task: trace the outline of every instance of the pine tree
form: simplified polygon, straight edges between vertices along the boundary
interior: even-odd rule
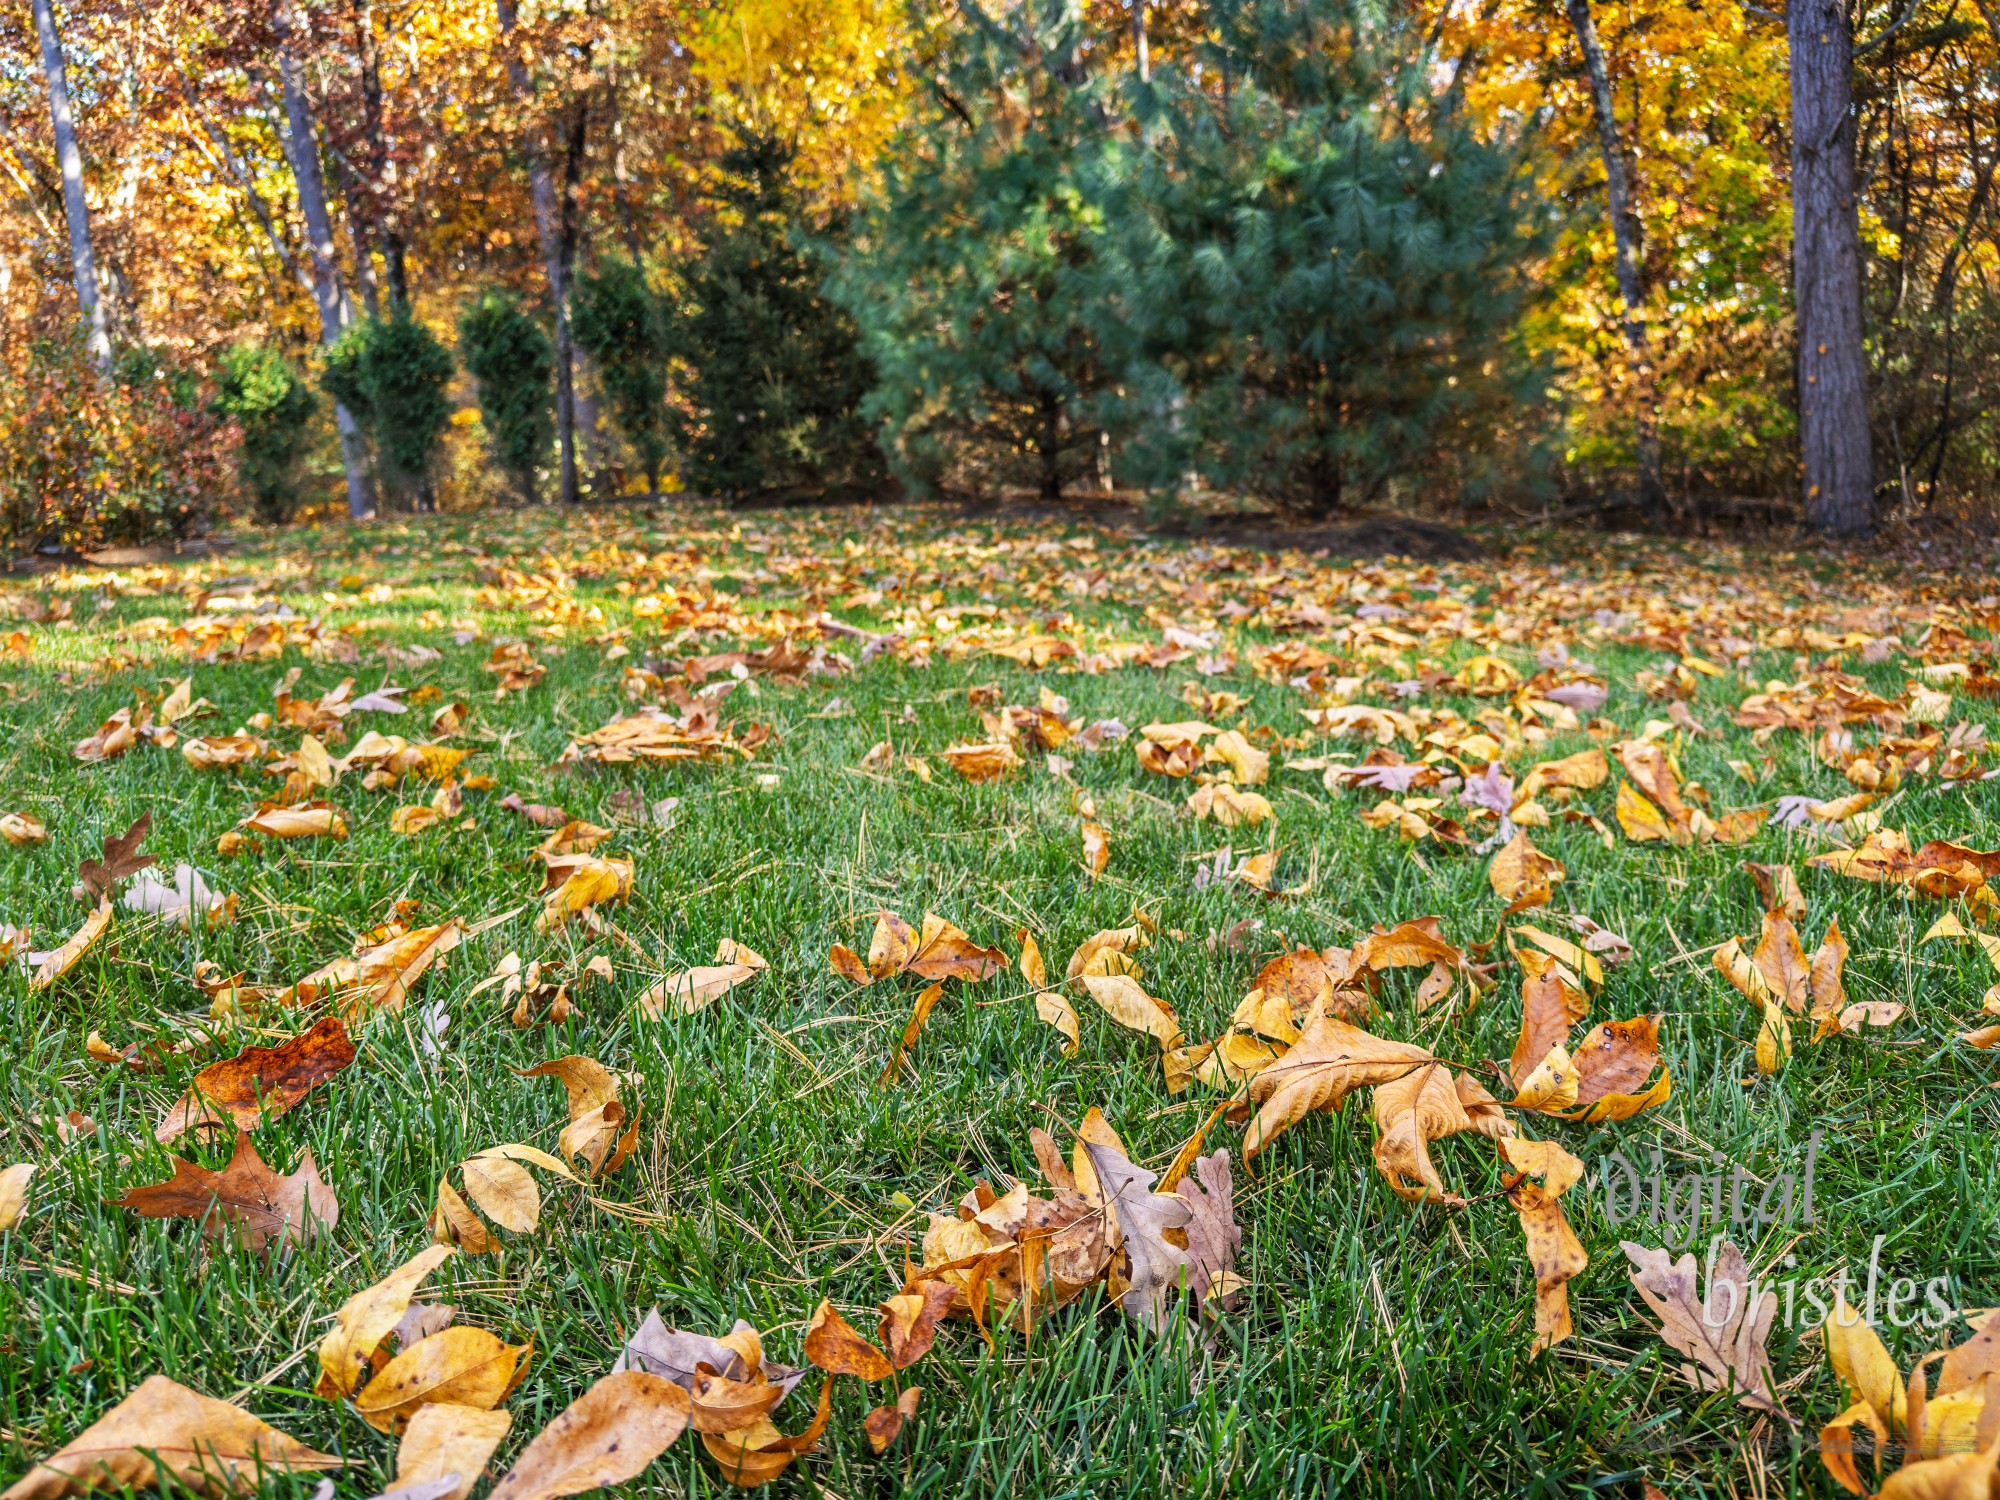
[[[1000,19],[953,31],[928,111],[895,144],[830,289],[855,316],[878,377],[866,407],[901,479],[919,491],[947,483],[1028,482],[1053,499],[1095,458],[1100,439],[1092,404],[1108,380],[1091,319],[1096,212],[1089,186],[1090,165],[1107,132],[1104,80],[1090,72],[1093,50],[1076,0],[1022,0]]]
[[[814,226],[793,175],[793,150],[788,144],[745,127],[738,131],[738,143],[721,156],[697,250],[682,275],[685,302],[672,331],[676,352],[692,372],[680,389],[689,410],[673,422],[692,488],[737,497],[762,491],[871,492],[882,482],[882,460],[860,407],[870,379],[851,318],[822,292],[823,269],[804,244],[812,229],[823,243],[838,242],[843,229],[837,220]]]
[[[572,330],[579,346],[589,355],[609,403],[612,419],[646,472],[649,493],[658,495],[660,470],[667,453],[666,408],[668,342],[665,309],[659,296],[648,286],[643,270],[630,261],[608,258],[597,273],[576,278],[572,308]]]
[[[490,289],[461,311],[458,327],[459,358],[477,384],[483,424],[495,461],[527,504],[535,503],[537,470],[547,463],[554,440],[554,407],[551,382],[554,358],[551,342],[538,324],[522,311],[510,293]]]
[[[453,360],[440,342],[402,307],[386,318],[364,320],[351,326],[327,352],[322,381],[329,393],[352,414],[371,440],[379,475],[388,490],[414,509],[434,509],[432,466],[438,445],[452,413],[446,390],[453,373]]]
[[[1510,351],[1540,230],[1523,153],[1477,137],[1433,96],[1420,52],[1394,24],[1347,0],[1224,0],[1212,18],[1216,43],[1200,77],[1182,71],[1158,79],[1145,129],[1115,151],[1100,179],[1107,228],[1094,308],[1097,336],[1120,356],[1123,418],[1135,436],[1130,462],[1154,486],[1172,490],[1191,472],[1216,487],[1245,489],[1308,516],[1378,496],[1390,479],[1476,445],[1469,438],[1533,387],[1536,368]],[[1233,81],[1226,94],[1212,86],[1217,72]]]
[[[267,346],[246,342],[234,345],[223,354],[214,372],[215,396],[210,406],[211,413],[234,421],[241,435],[238,462],[241,481],[252,497],[260,519],[277,524],[288,520],[296,506],[300,469],[313,440],[311,422],[319,404],[309,384],[280,352]]]

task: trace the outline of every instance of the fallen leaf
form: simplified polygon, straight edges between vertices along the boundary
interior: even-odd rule
[[[869,1412],[863,1422],[864,1432],[873,1452],[879,1456],[896,1440],[906,1422],[914,1419],[922,1392],[922,1387],[910,1386],[902,1391],[893,1405],[878,1406]]]
[[[47,828],[39,819],[28,813],[9,813],[0,817],[0,838],[4,838],[10,845],[21,846],[39,844],[47,840]]]
[[[1130,1262],[1129,1283],[1120,1300],[1125,1311],[1157,1335],[1166,1331],[1169,1315],[1189,1281],[1190,1263],[1186,1250],[1165,1238],[1168,1231],[1184,1231],[1195,1215],[1188,1201],[1176,1194],[1153,1193],[1156,1175],[1132,1164],[1117,1148],[1085,1141],[1085,1148],[1106,1202],[1114,1214]]]
[[[511,1413],[503,1409],[486,1410],[459,1404],[433,1403],[419,1407],[410,1418],[398,1446],[394,1489],[390,1493],[404,1500],[418,1500],[412,1492],[420,1486],[430,1486],[426,1500],[462,1500],[481,1479],[494,1451],[513,1425]]]
[[[1214,782],[1197,789],[1188,799],[1188,807],[1198,821],[1213,819],[1224,828],[1255,825],[1274,819],[1275,811],[1269,801],[1260,794],[1240,790],[1227,782]]]
[[[1741,1251],[1726,1239],[1713,1265],[1706,1297],[1697,1297],[1697,1264],[1692,1253],[1675,1262],[1665,1249],[1649,1249],[1627,1240],[1620,1245],[1633,1265],[1630,1280],[1660,1322],[1659,1336],[1673,1349],[1693,1361],[1679,1371],[1696,1390],[1733,1392],[1738,1403],[1757,1411],[1777,1411],[1777,1397],[1767,1346],[1778,1302],[1777,1293],[1766,1289],[1753,1308],[1749,1299],[1754,1286]],[[1728,1291],[1728,1308],[1719,1306],[1717,1293]]]
[[[1172,1009],[1162,1001],[1148,994],[1134,978],[1125,974],[1083,974],[1079,980],[1100,1008],[1122,1026],[1154,1037],[1163,1050],[1180,1045],[1183,1031]]]
[[[348,835],[348,826],[337,809],[325,802],[310,802],[291,806],[264,808],[237,824],[237,829],[280,839],[323,837],[344,840]]]
[[[29,983],[30,991],[42,991],[50,988],[68,973],[111,924],[112,911],[108,895],[100,899],[98,905],[77,930],[60,947],[45,955],[31,955],[37,962],[36,970]]]
[[[1010,743],[1002,742],[953,745],[940,752],[949,766],[967,781],[977,783],[995,780],[1007,775],[1023,764],[1022,758]]]
[[[155,1374],[63,1448],[37,1462],[34,1468],[0,1495],[0,1500],[56,1500],[102,1488],[127,1487],[137,1490],[157,1488],[162,1471],[196,1491],[244,1495],[258,1494],[269,1472],[341,1468],[343,1460],[311,1449],[234,1405],[197,1393],[163,1376]]]
[[[339,1016],[324,1018],[307,1031],[269,1048],[248,1046],[234,1057],[213,1063],[196,1074],[188,1094],[171,1109],[154,1135],[163,1144],[169,1144],[190,1129],[222,1123],[217,1111],[243,1131],[291,1111],[313,1087],[351,1065],[357,1053]]]
[[[1036,1013],[1041,1020],[1057,1029],[1065,1040],[1061,1055],[1068,1057],[1076,1055],[1080,1048],[1080,1023],[1078,1015],[1068,998],[1058,992],[1043,990],[1035,995]]]
[[[1535,847],[1524,829],[1518,831],[1494,856],[1488,869],[1489,882],[1496,895],[1511,903],[1531,891],[1551,887],[1565,879],[1562,864]]]
[[[807,1324],[804,1342],[805,1357],[814,1365],[830,1374],[852,1375],[870,1382],[888,1378],[893,1369],[889,1358],[859,1334],[833,1307],[830,1301],[823,1299]]]
[[[1557,1191],[1523,1179],[1510,1189],[1507,1196],[1515,1209],[1523,1233],[1527,1258],[1535,1279],[1535,1337],[1531,1346],[1532,1356],[1572,1337],[1573,1329],[1566,1283],[1588,1266],[1588,1256],[1566,1220]]]
[[[1410,1075],[1435,1060],[1425,1048],[1377,1037],[1341,1019],[1322,1013],[1314,1016],[1284,1058],[1260,1072],[1251,1083],[1250,1097],[1260,1108],[1245,1133],[1243,1151],[1246,1162],[1267,1147],[1278,1134],[1314,1111],[1338,1109],[1349,1093]]]
[[[702,1433],[703,1444],[717,1464],[723,1478],[738,1487],[755,1488],[777,1479],[798,1455],[815,1449],[831,1414],[832,1378],[823,1383],[819,1404],[813,1420],[806,1430],[795,1436],[786,1436],[764,1417],[739,1430],[721,1434]]]
[[[1220,1150],[1194,1159],[1190,1176],[1173,1184],[1170,1191],[1187,1201],[1192,1215],[1185,1227],[1191,1288],[1198,1294],[1203,1311],[1228,1304],[1242,1284],[1234,1270],[1243,1234],[1235,1219],[1229,1152]]]
[[[247,1134],[239,1131],[231,1159],[219,1173],[178,1157],[169,1157],[174,1173],[169,1181],[130,1189],[116,1202],[147,1218],[183,1217],[201,1221],[204,1237],[211,1240],[239,1239],[248,1249],[261,1250],[270,1244],[302,1244],[335,1228],[339,1211],[335,1194],[319,1174],[309,1149],[293,1174],[279,1175],[264,1163]]]
[[[400,1433],[421,1405],[440,1403],[488,1409],[498,1406],[517,1382],[533,1346],[510,1346],[486,1330],[467,1326],[448,1328],[420,1341],[394,1356],[354,1398],[355,1411],[370,1425],[386,1433]]]
[[[636,1477],[677,1440],[690,1422],[690,1393],[672,1381],[642,1370],[623,1370],[600,1378],[527,1445],[490,1493],[489,1500],[549,1500],[623,1483]]]
[[[36,1169],[35,1164],[24,1162],[10,1165],[0,1171],[0,1233],[10,1232],[19,1225],[25,1213],[28,1184]]]
[[[316,1388],[320,1396],[339,1399],[352,1393],[368,1369],[371,1357],[401,1321],[416,1290],[427,1276],[456,1252],[445,1246],[431,1246],[410,1259],[385,1278],[347,1300],[336,1313],[336,1325],[319,1344],[318,1355],[321,1372]]]
[[[932,1010],[943,994],[942,983],[932,983],[925,988],[916,999],[911,1016],[900,1037],[893,1055],[877,1082],[884,1085],[897,1076],[906,1058],[917,1042]]]
[[[1588,1123],[1623,1120],[1665,1102],[1671,1095],[1671,1077],[1660,1061],[1658,1015],[1643,1015],[1623,1022],[1609,1021],[1598,1024],[1571,1051],[1579,1073],[1578,1107],[1564,1117]],[[1658,1076],[1651,1084],[1641,1088],[1658,1068]]]
[[[938,1324],[950,1311],[958,1289],[947,1281],[926,1280],[880,1304],[880,1336],[894,1369],[901,1370],[914,1363],[931,1349]]]
[[[101,859],[81,861],[78,867],[79,882],[88,895],[103,899],[112,895],[123,881],[156,862],[153,856],[140,854],[138,850],[150,830],[150,812],[145,812],[122,834],[101,839]]]

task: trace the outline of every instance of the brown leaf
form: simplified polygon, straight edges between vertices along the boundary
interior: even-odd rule
[[[1035,995],[1035,1005],[1038,1018],[1054,1027],[1066,1039],[1061,1054],[1067,1058],[1076,1055],[1080,1048],[1080,1022],[1077,1012],[1067,997],[1058,992],[1044,990]]]
[[[873,983],[875,978],[861,959],[852,949],[843,944],[834,943],[829,950],[829,964],[835,973],[855,984],[864,987]]]
[[[1766,912],[1762,921],[1762,933],[1751,959],[1765,980],[1771,996],[1794,1014],[1804,1013],[1810,989],[1809,964],[1791,920],[1781,914]]]
[[[832,1374],[852,1375],[870,1382],[887,1378],[894,1370],[889,1358],[862,1337],[833,1307],[830,1301],[823,1299],[808,1322],[804,1343],[805,1356],[814,1365]]]
[[[394,1491],[403,1493],[420,1485],[431,1486],[431,1500],[462,1500],[481,1479],[495,1449],[511,1428],[512,1415],[504,1409],[486,1410],[458,1404],[436,1403],[420,1406],[411,1417],[398,1446]]]
[[[927,1353],[934,1342],[937,1324],[949,1313],[958,1289],[949,1282],[925,1279],[912,1288],[879,1304],[881,1341],[887,1348],[893,1369],[905,1369]]]
[[[1349,1092],[1405,1077],[1435,1059],[1420,1046],[1379,1038],[1334,1016],[1314,1015],[1301,1036],[1284,1057],[1258,1074],[1251,1084],[1251,1100],[1260,1106],[1244,1137],[1243,1151],[1246,1162],[1266,1148],[1278,1134],[1316,1110],[1338,1109]]]
[[[339,1206],[332,1189],[321,1179],[309,1149],[295,1172],[282,1176],[265,1165],[247,1134],[239,1131],[232,1157],[221,1172],[214,1172],[179,1157],[170,1157],[174,1172],[170,1181],[132,1188],[117,1203],[147,1218],[187,1217],[202,1221],[203,1236],[211,1240],[238,1238],[250,1249],[262,1250],[274,1240],[281,1244],[303,1244],[336,1226]]]
[[[1122,1242],[1130,1261],[1129,1284],[1120,1301],[1126,1312],[1155,1333],[1163,1333],[1189,1278],[1190,1262],[1186,1250],[1166,1239],[1168,1230],[1184,1231],[1195,1215],[1188,1201],[1178,1195],[1153,1193],[1156,1175],[1130,1162],[1120,1150],[1093,1142],[1083,1143],[1106,1202],[1114,1214]]]
[[[142,814],[122,835],[103,837],[100,859],[83,861],[78,865],[79,882],[89,894],[102,900],[111,896],[125,879],[156,863],[154,856],[141,854],[137,851],[150,830],[150,811]]]
[[[1590,1002],[1582,990],[1569,982],[1561,965],[1545,954],[1525,948],[1517,955],[1523,970],[1522,1017],[1518,1037],[1509,1061],[1509,1075],[1518,1090],[1524,1086],[1528,1077],[1556,1047],[1566,1044],[1572,1026],[1589,1016]]]
[[[872,1451],[878,1455],[882,1453],[896,1440],[906,1421],[914,1419],[922,1392],[922,1387],[911,1386],[902,1391],[893,1405],[881,1405],[870,1411],[864,1419],[864,1431]]]
[[[1725,1240],[1713,1267],[1706,1300],[1697,1297],[1697,1263],[1692,1253],[1675,1262],[1665,1249],[1649,1249],[1627,1240],[1620,1245],[1633,1265],[1630,1280],[1661,1323],[1660,1336],[1672,1349],[1694,1361],[1681,1367],[1681,1375],[1698,1391],[1734,1390],[1738,1403],[1759,1411],[1777,1411],[1777,1399],[1767,1345],[1777,1307],[1777,1293],[1766,1290],[1753,1309],[1749,1301],[1753,1285],[1742,1254],[1733,1243]],[[1717,1293],[1727,1291],[1726,1306]]]
[[[491,1409],[499,1405],[520,1378],[533,1345],[510,1346],[485,1329],[463,1326],[445,1329],[396,1354],[354,1398],[355,1410],[372,1426],[386,1433],[400,1433],[420,1406],[437,1402]]]
[[[1788,864],[1761,864],[1745,860],[1743,867],[1752,877],[1764,910],[1784,916],[1794,923],[1804,921],[1806,914],[1806,905],[1795,873]]]
[[[1534,846],[1525,829],[1520,829],[1493,857],[1488,872],[1490,886],[1503,901],[1513,902],[1531,892],[1551,887],[1566,878],[1561,864]]]
[[[703,1444],[717,1463],[723,1478],[738,1487],[755,1488],[775,1480],[799,1454],[814,1450],[830,1418],[833,1379],[823,1382],[819,1404],[812,1422],[804,1432],[788,1438],[767,1419],[760,1419],[747,1427],[722,1434],[703,1433]]]
[[[334,1469],[343,1460],[311,1449],[237,1407],[193,1391],[163,1376],[154,1375],[62,1449],[47,1457],[0,1495],[0,1500],[56,1500],[106,1487],[156,1488],[162,1469],[194,1490],[238,1495],[256,1495],[267,1472]]]
[[[591,1176],[608,1175],[622,1165],[637,1140],[621,1141],[621,1128],[627,1120],[618,1098],[618,1079],[598,1061],[578,1053],[515,1071],[522,1077],[556,1077],[566,1087],[569,1122],[558,1143],[560,1151],[574,1164],[581,1159]],[[636,1110],[626,1134],[636,1133]]]
[[[1566,1283],[1588,1265],[1588,1256],[1566,1221],[1557,1193],[1523,1180],[1508,1193],[1524,1234],[1527,1258],[1536,1280],[1535,1320],[1536,1334],[1531,1351],[1535,1355],[1570,1337],[1573,1332]]]
[[[997,948],[980,948],[961,929],[928,911],[923,920],[922,930],[904,967],[924,979],[934,981],[955,978],[976,983],[1008,968],[1006,956]]]
[[[1434,1062],[1374,1086],[1373,1102],[1378,1137],[1373,1154],[1379,1171],[1398,1195],[1414,1201],[1436,1200],[1456,1207],[1466,1200],[1446,1188],[1429,1156],[1429,1143],[1462,1131],[1477,1131],[1497,1135],[1512,1134],[1512,1125],[1486,1112],[1476,1117],[1467,1107],[1464,1085],[1478,1089],[1471,1079],[1455,1079],[1450,1069]],[[1484,1090],[1477,1090],[1472,1099],[1479,1103]]]
[[[164,1145],[199,1125],[219,1124],[217,1110],[244,1131],[291,1111],[313,1087],[351,1065],[357,1053],[339,1017],[326,1017],[307,1031],[269,1048],[248,1046],[234,1057],[213,1063],[196,1074],[189,1093],[170,1111],[154,1134]]]
[[[689,1426],[691,1403],[687,1390],[660,1376],[637,1370],[626,1370],[603,1376],[531,1441],[492,1490],[488,1500],[551,1500],[625,1482],[641,1474]]]
[[[1206,1312],[1212,1304],[1226,1307],[1241,1283],[1234,1270],[1243,1235],[1235,1220],[1229,1151],[1219,1150],[1194,1162],[1192,1180],[1183,1179],[1171,1190],[1188,1202],[1192,1214],[1185,1228],[1191,1284]]]
[[[387,1277],[347,1300],[336,1313],[336,1325],[321,1342],[318,1353],[321,1373],[316,1389],[319,1395],[335,1399],[350,1394],[368,1368],[372,1356],[401,1321],[420,1282],[456,1252],[445,1246],[433,1246],[414,1256]]]
[[[897,1076],[905,1059],[918,1040],[932,1010],[943,994],[942,983],[931,983],[920,993],[913,1008],[912,1014],[900,1037],[894,1054],[877,1080],[879,1084],[886,1084]]]
[[[1843,974],[1849,947],[1840,929],[1838,919],[1830,920],[1820,944],[1811,957],[1809,967],[1810,1015],[1817,1023],[1814,1041],[1830,1033],[1829,1019],[1834,1027],[1840,1026],[1840,1015],[1846,1008]]]
[[[1581,1076],[1576,1110],[1565,1117],[1591,1123],[1626,1119],[1666,1101],[1671,1093],[1671,1077],[1661,1064],[1657,1015],[1644,1015],[1621,1022],[1604,1022],[1593,1028],[1571,1052]],[[1641,1092],[1640,1088],[1658,1067],[1659,1077]]]
[[[1131,1030],[1152,1036],[1164,1050],[1179,1046],[1182,1040],[1182,1028],[1172,1009],[1163,1001],[1147,993],[1136,979],[1126,974],[1084,974],[1080,981],[1097,1005],[1115,1021]]]

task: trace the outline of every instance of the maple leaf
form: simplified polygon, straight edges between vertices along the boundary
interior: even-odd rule
[[[1665,1249],[1650,1249],[1626,1240],[1620,1245],[1633,1267],[1629,1279],[1660,1322],[1659,1335],[1673,1349],[1693,1361],[1680,1367],[1682,1376],[1697,1390],[1733,1392],[1739,1404],[1761,1411],[1777,1411],[1778,1404],[1767,1346],[1778,1303],[1777,1293],[1766,1289],[1752,1306],[1751,1295],[1755,1287],[1740,1249],[1725,1239],[1714,1262],[1706,1297],[1698,1297],[1696,1258],[1690,1253],[1675,1262]],[[1728,1310],[1717,1318],[1717,1293],[1728,1291]]]
[[[85,859],[78,865],[79,883],[88,896],[102,900],[114,894],[122,881],[157,863],[153,856],[139,853],[139,847],[150,831],[150,811],[141,814],[122,835],[103,837],[100,859]]]
[[[309,1149],[295,1172],[281,1176],[264,1163],[247,1133],[239,1132],[231,1159],[219,1173],[170,1155],[173,1175],[170,1181],[131,1188],[116,1202],[143,1216],[192,1218],[201,1221],[204,1237],[213,1240],[238,1239],[249,1249],[262,1250],[270,1244],[302,1244],[333,1229],[340,1214],[334,1192],[321,1177]]]
[[[309,1448],[234,1405],[204,1395],[155,1374],[63,1448],[39,1460],[27,1474],[0,1494],[0,1500],[57,1500],[109,1485],[144,1489],[155,1488],[162,1471],[197,1491],[219,1490],[231,1494],[255,1494],[265,1473],[340,1468],[343,1460]]]

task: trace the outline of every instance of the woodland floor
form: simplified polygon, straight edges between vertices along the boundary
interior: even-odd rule
[[[46,824],[47,842],[0,850],[0,916],[51,949],[81,923],[76,866],[148,812],[147,851],[239,898],[234,924],[193,930],[127,911],[65,977],[38,991],[19,962],[0,973],[0,1162],[36,1163],[25,1219],[0,1241],[0,1473],[12,1479],[159,1371],[352,1461],[335,1492],[359,1500],[390,1485],[396,1444],[313,1390],[316,1347],[340,1304],[427,1245],[439,1178],[496,1141],[556,1147],[562,1090],[509,1070],[580,1052],[624,1073],[643,1110],[637,1154],[588,1194],[547,1176],[541,1226],[443,1266],[426,1292],[532,1353],[493,1472],[605,1369],[648,1309],[701,1333],[748,1319],[788,1363],[823,1294],[870,1334],[925,1226],[982,1179],[1041,1182],[1027,1131],[1067,1134],[1093,1104],[1157,1171],[1226,1094],[1165,1086],[1159,1045],[1077,999],[1082,1047],[1069,1058],[1016,972],[950,985],[897,1078],[878,1084],[921,984],[904,976],[858,988],[828,967],[834,942],[865,952],[878,910],[939,914],[1013,957],[1027,928],[1055,974],[1086,936],[1148,917],[1145,989],[1171,1002],[1191,1043],[1218,1036],[1267,959],[1427,914],[1467,949],[1506,926],[1484,855],[1363,823],[1382,791],[1333,792],[1286,760],[1366,757],[1373,740],[1325,736],[1302,714],[1371,679],[1356,701],[1436,715],[1443,771],[1476,770],[1483,723],[1512,773],[1646,729],[1722,812],[1856,790],[1817,748],[1824,721],[1758,736],[1731,715],[1775,678],[1802,714],[1840,714],[1831,683],[1863,684],[1905,720],[1848,723],[1855,745],[1996,730],[1996,701],[1925,667],[1982,661],[2000,617],[1992,576],[1602,536],[1521,544],[1479,563],[1359,563],[1132,537],[1075,523],[967,519],[921,508],[740,514],[669,505],[286,531],[189,564],[58,572],[1,592],[0,801]],[[1996,973],[1976,943],[1920,940],[1941,914],[1995,927],[1992,910],[1806,865],[1879,827],[1985,849],[2000,845],[2000,783],[1965,777],[1940,744],[1855,822],[1766,823],[1747,843],[1630,841],[1613,816],[1619,768],[1531,835],[1567,872],[1535,924],[1583,913],[1632,944],[1593,999],[1593,1021],[1659,1012],[1672,1098],[1621,1124],[1531,1120],[1590,1167],[1563,1207],[1591,1260],[1569,1286],[1576,1336],[1533,1358],[1535,1284],[1490,1141],[1465,1133],[1432,1152],[1467,1207],[1409,1204],[1375,1170],[1368,1100],[1297,1123],[1236,1178],[1243,1300],[1195,1347],[1157,1342],[1097,1294],[1045,1317],[1030,1339],[953,1320],[913,1376],[926,1390],[917,1419],[881,1458],[860,1437],[868,1396],[846,1380],[826,1440],[774,1484],[777,1494],[1101,1496],[1572,1495],[1837,1493],[1814,1448],[1818,1427],[1846,1405],[1815,1332],[1780,1319],[1769,1346],[1792,1426],[1689,1388],[1629,1283],[1618,1240],[1658,1232],[1607,1222],[1597,1168],[1611,1150],[1692,1172],[1720,1153],[1768,1181],[1819,1131],[1815,1222],[1744,1237],[1753,1264],[1794,1256],[1799,1278],[1878,1261],[1887,1277],[1948,1277],[1958,1310],[2000,1303],[2000,1055],[1962,1042]],[[332,1234],[283,1253],[207,1245],[191,1220],[141,1218],[114,1201],[171,1170],[153,1129],[202,1063],[303,1030],[309,1014],[270,1008],[233,1030],[212,1023],[198,961],[274,991],[347,952],[402,903],[409,924],[502,917],[440,960],[403,1007],[354,1026],[360,1059],[254,1135],[280,1172],[310,1151],[341,1209]],[[71,753],[109,716],[186,678],[215,711],[179,724],[181,738],[252,728],[291,674],[294,704],[393,683],[411,711],[350,713],[325,739],[339,758],[371,730],[421,741],[440,706],[466,701],[464,811],[411,836],[390,827],[432,784],[368,791],[356,767],[326,791],[351,835],[279,840],[225,859],[216,842],[279,787],[257,769],[200,770],[153,742],[96,764]],[[1893,1025],[1814,1043],[1803,1019],[1781,1072],[1757,1074],[1759,1015],[1709,962],[1729,936],[1757,937],[1761,909],[1745,859],[1797,870],[1808,950],[1838,915],[1849,1000],[1906,1005]],[[558,766],[572,740],[634,710],[626,674],[657,702],[736,679],[686,659],[791,642],[830,671],[746,669],[714,711],[755,754],[703,763]],[[1188,812],[1193,785],[1141,768],[1137,726],[1205,717],[1270,750],[1270,822],[1225,830]],[[508,792],[609,828],[637,871],[628,900],[539,936],[540,828],[500,805]],[[1492,989],[1419,1011],[1420,968],[1387,975],[1372,1028],[1465,1064],[1508,1057],[1521,1016],[1520,973],[1499,941]],[[1042,692],[1136,732],[1097,751],[1034,749],[1003,778],[969,782],[940,752],[992,738],[975,703],[1036,706]],[[515,1000],[476,986],[508,955],[612,970],[561,1024],[515,1025]],[[766,955],[771,969],[698,1013],[646,1020],[638,998],[661,975],[711,962],[726,937]],[[1524,681],[1596,671],[1609,700],[1566,729],[1461,666],[1494,654]],[[684,1438],[629,1493],[726,1493],[701,1445]],[[88,1058],[93,1030],[110,1045],[197,1043],[147,1071]],[[1883,1330],[1900,1368],[1965,1331]],[[1227,876],[1241,857],[1277,848],[1276,899]],[[487,663],[509,641],[546,674],[510,691]],[[1109,836],[1105,872],[1083,867],[1078,793]],[[266,1478],[265,1494],[307,1497],[310,1476]],[[179,1152],[219,1168],[227,1145],[186,1140]],[[1434,789],[1473,841],[1492,829]],[[798,1431],[816,1384],[775,1413]],[[292,753],[303,730],[278,722],[261,736]],[[1241,1127],[1221,1121],[1208,1140],[1240,1155]],[[823,610],[860,633],[808,629]]]

